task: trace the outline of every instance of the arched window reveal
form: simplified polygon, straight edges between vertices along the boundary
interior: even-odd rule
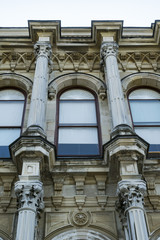
[[[64,92],[60,95],[59,102],[59,113],[58,136],[58,156],[78,156],[99,155],[100,151],[99,150],[99,141],[98,130],[97,117],[96,104],[94,95],[90,92],[86,90],[82,89],[72,89]]]
[[[21,131],[23,114],[24,110],[24,106],[25,98],[22,92],[19,91],[14,89],[3,89],[5,90],[0,90],[0,110],[1,114],[0,121],[0,158],[10,158],[9,150],[8,146],[16,139],[20,136]]]
[[[160,151],[160,94],[157,92],[151,89],[147,89],[143,88],[144,89],[137,89],[131,92],[129,96],[130,110],[131,108],[132,118],[133,122],[135,131],[138,135],[144,139],[149,143],[150,143],[150,151]]]

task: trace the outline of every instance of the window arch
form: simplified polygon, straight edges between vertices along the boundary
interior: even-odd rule
[[[140,88],[133,91],[129,94],[129,100],[132,117],[134,127],[135,131],[138,135],[144,139],[149,143],[150,143],[150,147],[149,151],[159,151],[160,149],[160,97],[160,93],[152,89],[144,88]]]
[[[22,125],[24,110],[25,97],[23,93],[17,89],[13,89],[9,88],[10,89],[4,89],[0,90],[0,110],[1,114],[0,121],[0,158],[10,158],[9,148],[8,146],[15,140],[20,136]]]
[[[70,89],[65,91],[60,94],[59,99],[59,105],[58,128],[58,132],[57,137],[58,141],[58,156],[93,156],[100,155],[99,138],[99,125],[97,119],[97,107],[96,100],[94,94],[89,91],[85,89],[77,88],[73,88],[75,89]]]

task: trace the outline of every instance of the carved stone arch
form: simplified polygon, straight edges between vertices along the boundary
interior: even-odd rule
[[[122,85],[125,95],[127,95],[131,90],[132,89],[136,87],[150,87],[154,88],[158,90],[160,90],[160,75],[152,73],[137,73],[124,77],[122,80]]]
[[[4,73],[0,74],[0,88],[9,87],[13,87],[18,88],[22,90],[27,93],[29,93],[31,91],[32,85],[32,81],[28,78],[22,75],[17,74],[13,73]]]
[[[149,238],[151,240],[160,240],[160,228],[159,228],[153,232],[152,233]]]
[[[108,231],[103,231],[95,226],[95,229],[93,225],[92,228],[66,228],[62,229],[58,232],[53,232],[47,236],[46,237],[44,240],[117,240],[117,237],[112,233]]]
[[[0,229],[0,240],[12,240],[12,239],[7,233]]]
[[[122,81],[122,85],[124,93],[125,100],[126,102],[127,110],[129,118],[129,122],[130,126],[132,126],[132,122],[131,118],[130,111],[127,99],[127,97],[131,90],[135,88],[142,87],[148,87],[153,88],[158,90],[159,89],[160,91],[160,75],[152,73],[148,73],[142,72],[144,73],[136,73],[129,75],[125,77],[120,81]]]
[[[96,77],[92,75],[83,73],[69,73],[71,74],[66,74],[58,77],[55,79],[50,81],[49,85],[49,89],[53,89],[57,92],[58,92],[64,88],[68,87],[72,87],[80,86],[89,88],[97,93],[97,94],[104,91],[105,93],[106,89],[106,85],[103,81]]]

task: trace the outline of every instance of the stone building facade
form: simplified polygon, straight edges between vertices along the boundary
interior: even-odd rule
[[[118,240],[160,240],[160,112],[160,21],[156,21],[149,28],[123,27],[123,21],[93,21],[90,28],[62,28],[60,21],[28,21],[28,28],[0,28],[0,174],[0,239],[7,240]]]

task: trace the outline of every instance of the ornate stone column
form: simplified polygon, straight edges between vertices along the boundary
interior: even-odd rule
[[[127,220],[127,222],[128,232],[126,228],[125,231],[126,239],[133,240],[140,240],[144,239],[145,240],[149,239],[148,236],[147,226],[146,223],[144,205],[144,194],[146,190],[146,183],[142,180],[135,180],[131,179],[133,180],[123,180],[118,183],[119,206],[119,209],[120,207],[122,213]]]
[[[101,58],[103,62],[105,75],[105,79],[107,84],[108,90],[108,94],[111,112],[112,118],[112,123],[113,129],[120,125],[129,125],[126,110],[121,82],[119,73],[118,68],[117,57],[118,47],[117,43],[113,42],[102,42],[100,54],[101,54]]]
[[[37,58],[36,61],[36,66],[34,80],[33,86],[32,93],[30,108],[27,127],[36,126],[37,126],[41,128],[43,133],[44,132],[46,120],[46,106],[48,90],[47,88],[48,84],[48,77],[49,71],[48,66],[50,58],[51,52],[51,47],[48,41],[38,41],[35,45],[34,47]]]
[[[17,197],[18,203],[18,207],[19,209],[17,229],[16,236],[16,240],[34,240],[35,238],[36,231],[34,230],[36,229],[38,216],[40,212],[43,208],[43,196],[42,183],[39,181],[17,181],[15,185],[15,192]]]

